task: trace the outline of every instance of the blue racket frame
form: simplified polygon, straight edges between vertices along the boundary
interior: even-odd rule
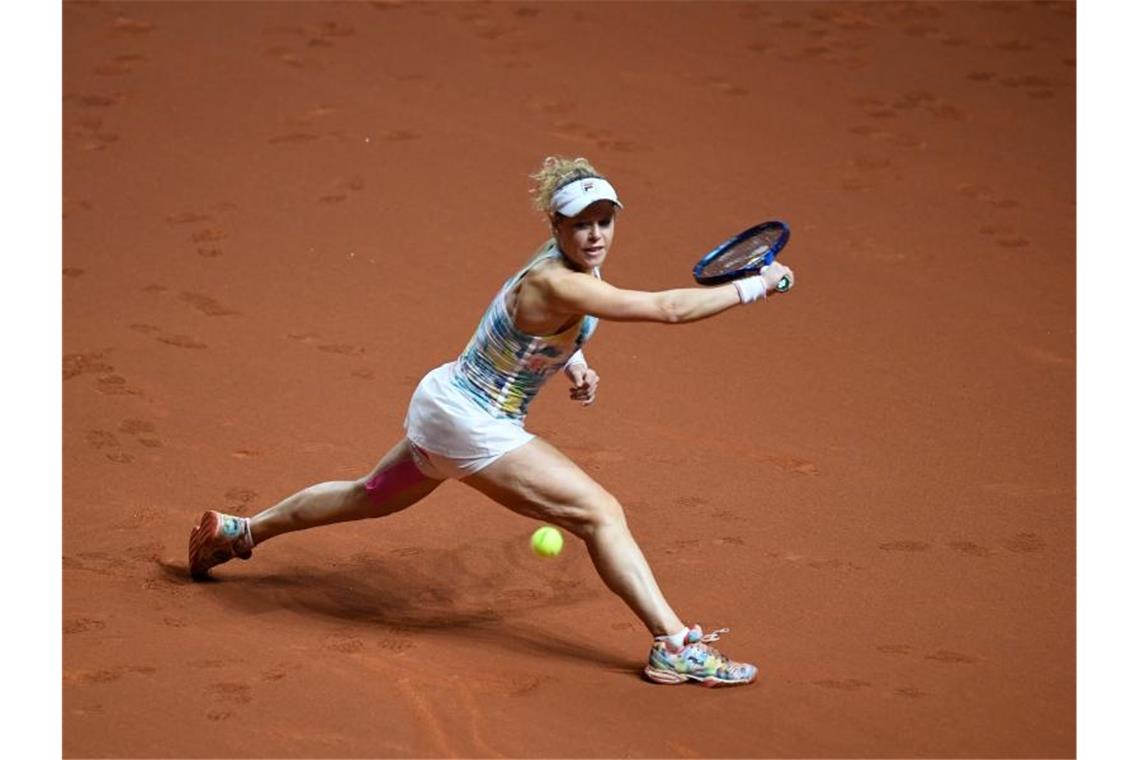
[[[784,221],[772,220],[751,227],[723,242],[700,259],[694,267],[693,272],[694,279],[701,285],[717,285],[757,273],[761,268],[771,265],[779,253],[786,245],[790,237],[790,228]],[[753,236],[765,229],[775,226],[781,228],[781,235],[766,253],[761,260],[743,268],[708,277],[703,274],[705,267],[725,250],[743,240]]]

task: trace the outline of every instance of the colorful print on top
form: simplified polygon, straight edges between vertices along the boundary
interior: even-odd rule
[[[506,308],[506,297],[522,277],[538,263],[561,255],[553,239],[542,246],[526,267],[508,279],[492,301],[457,363],[453,381],[466,395],[491,414],[520,421],[524,420],[530,403],[548,378],[564,367],[569,358],[589,340],[597,327],[597,318],[587,315],[558,333],[545,336],[530,335],[517,328]],[[600,278],[600,272],[596,267],[592,275]]]

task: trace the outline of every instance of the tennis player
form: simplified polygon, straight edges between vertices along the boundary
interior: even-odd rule
[[[612,247],[620,202],[615,188],[583,158],[548,157],[536,175],[535,204],[545,216],[552,234],[526,265],[501,286],[460,357],[429,372],[414,391],[405,420],[406,434],[364,478],[315,484],[248,519],[207,510],[189,536],[189,569],[194,578],[204,578],[210,569],[233,558],[250,559],[253,548],[280,534],[341,522],[382,517],[410,507],[450,478],[462,481],[513,511],[560,527],[583,540],[602,581],[629,606],[654,637],[644,674],[654,682],[672,684],[694,681],[709,685],[746,684],[756,679],[756,666],[731,660],[709,645],[724,631],[703,633],[699,625],[685,625],[667,602],[629,528],[619,501],[556,448],[524,427],[528,406],[550,377],[561,372],[569,379],[571,399],[587,406],[595,401],[600,379],[582,352],[601,320],[678,324],[697,321],[768,296],[784,276],[794,282],[793,271],[776,262],[761,274],[713,287],[696,287],[654,292],[619,289],[601,280],[600,271]]]

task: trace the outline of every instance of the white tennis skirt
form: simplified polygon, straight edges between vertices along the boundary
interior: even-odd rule
[[[452,380],[455,370],[455,362],[450,362],[430,371],[419,383],[410,402],[404,425],[408,439],[424,456],[416,456],[417,463],[427,476],[460,478],[482,469],[507,453],[527,443],[536,437],[525,429],[521,421],[494,416],[468,397]],[[423,460],[428,460],[435,471],[428,471]]]

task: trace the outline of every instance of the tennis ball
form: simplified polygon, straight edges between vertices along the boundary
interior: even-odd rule
[[[550,557],[557,556],[563,548],[563,536],[557,528],[550,526],[543,526],[535,531],[531,537],[531,547],[536,554],[543,557]]]

